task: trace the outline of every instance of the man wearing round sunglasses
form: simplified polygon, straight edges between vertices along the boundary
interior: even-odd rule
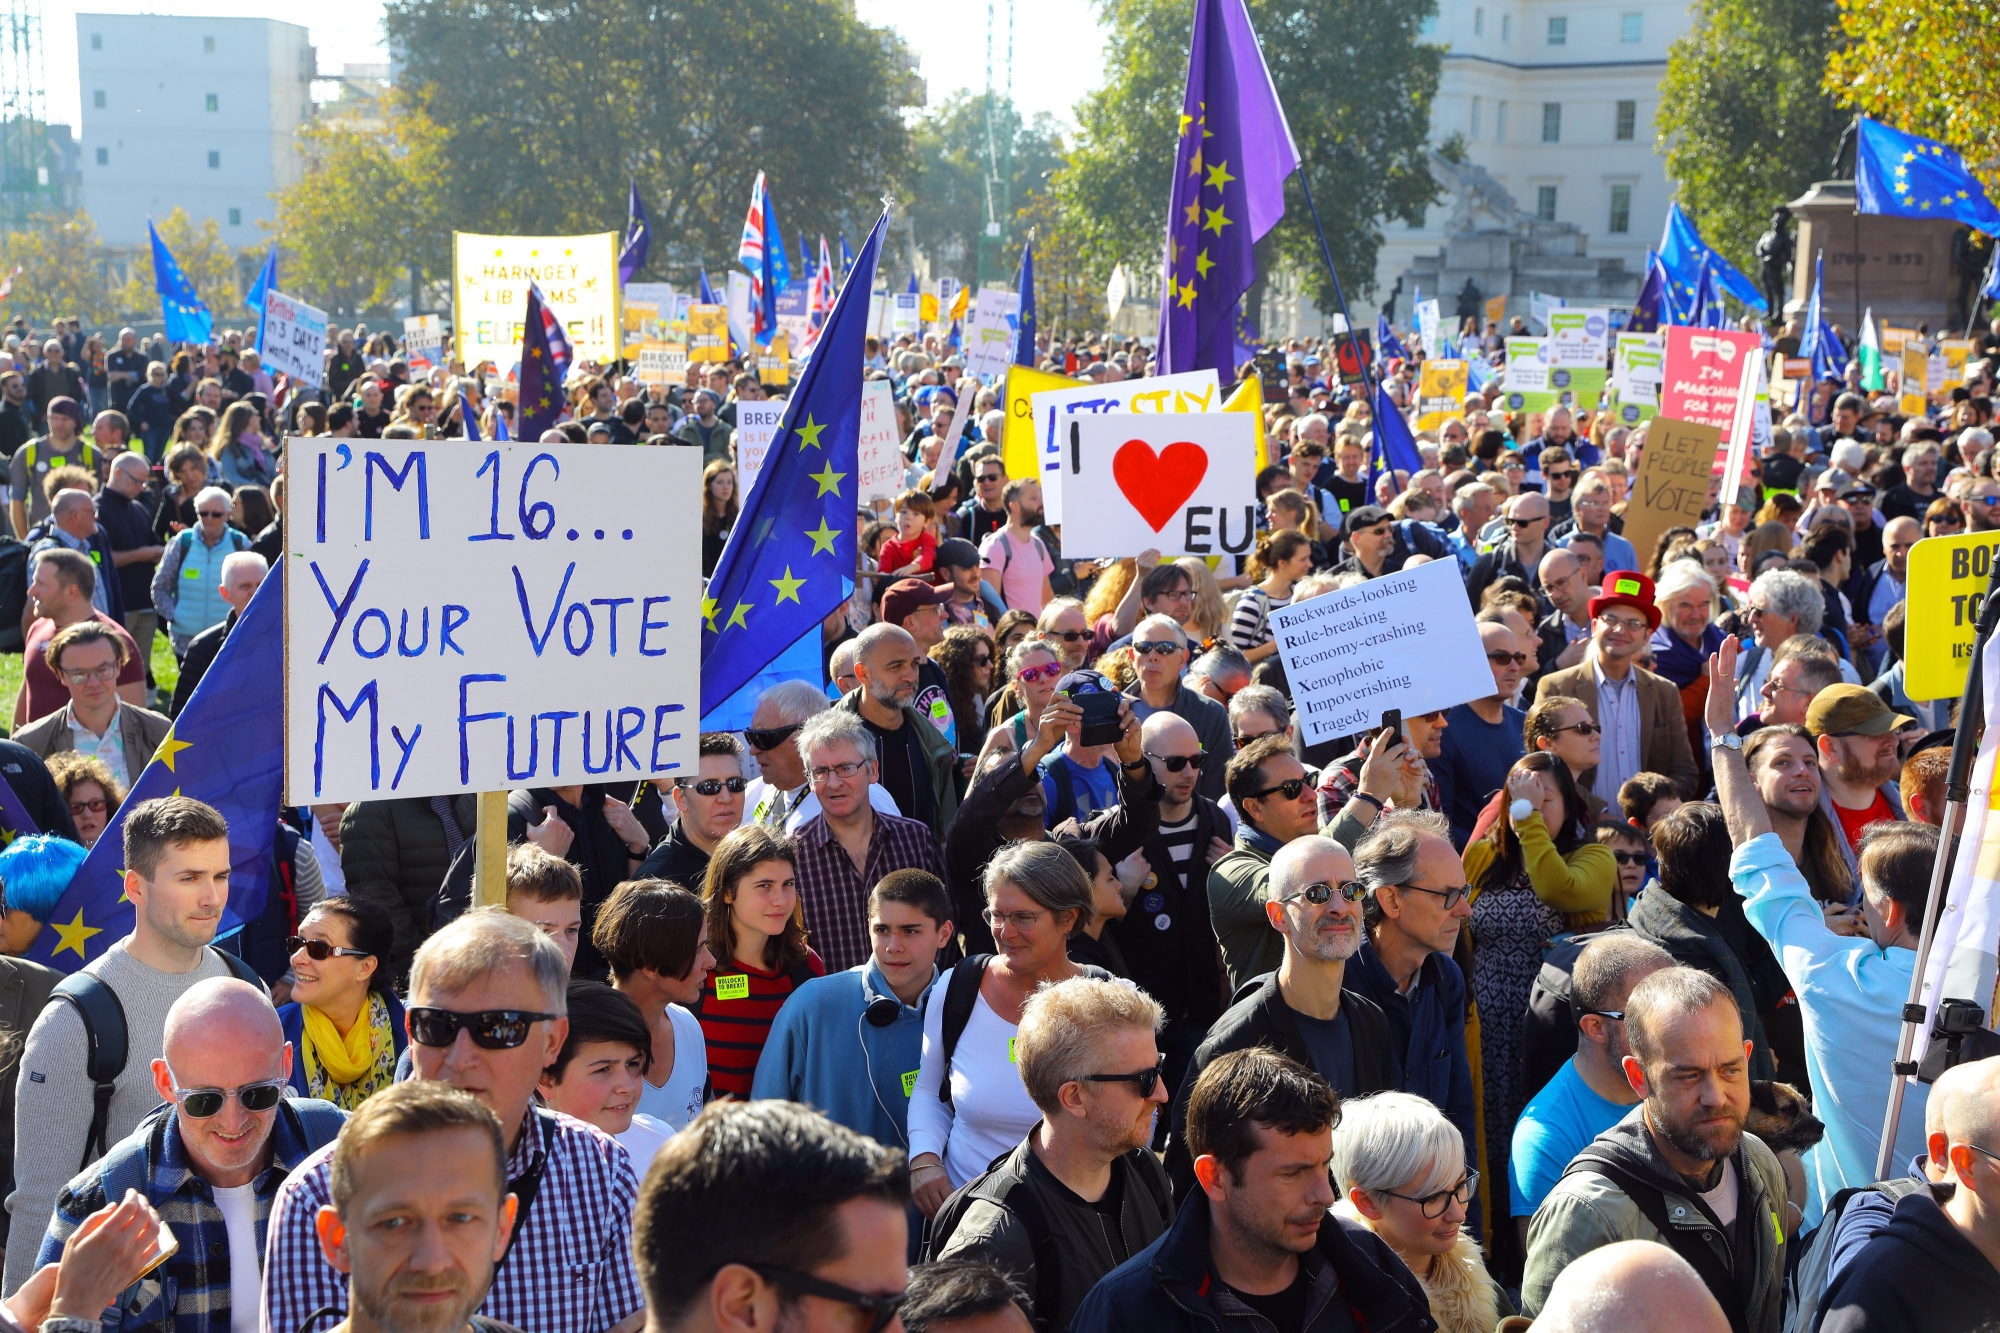
[[[165,1015],[163,1056],[151,1062],[151,1085],[164,1103],[61,1192],[40,1244],[39,1265],[60,1260],[66,1240],[89,1216],[135,1188],[162,1213],[180,1248],[154,1275],[161,1286],[129,1292],[119,1303],[143,1302],[136,1312],[127,1309],[124,1328],[172,1330],[192,1308],[218,1312],[217,1333],[232,1321],[230,1310],[255,1316],[264,1254],[257,1222],[287,1175],[337,1134],[346,1116],[329,1102],[288,1098],[292,1053],[268,998],[255,987],[234,979],[214,979],[190,988]]]
[[[654,780],[670,797],[677,817],[631,877],[637,879],[662,879],[684,887],[702,884],[715,846],[743,820],[747,781],[742,775],[742,745],[732,733],[711,732],[700,735],[698,767],[696,776]]]
[[[1172,1218],[1167,1179],[1150,1147],[1157,1117],[1169,1099],[1155,1037],[1163,1012],[1144,992],[1118,981],[1078,977],[1038,990],[1024,1006],[1015,1049],[1021,1080],[1043,1117],[1017,1147],[953,1194],[931,1225],[930,1258],[986,1261],[1007,1274],[1032,1295],[1038,1327],[1066,1330],[1081,1300],[1101,1278],[1164,1233]]]
[[[479,1311],[491,1318],[541,1333],[635,1333],[644,1318],[629,1242],[638,1185],[628,1156],[600,1131],[533,1104],[542,1071],[555,1061],[567,1034],[566,1003],[568,968],[556,943],[529,923],[499,911],[472,911],[439,929],[418,949],[412,966],[406,1014],[413,1078],[451,1084],[485,1104],[502,1125],[509,1191],[521,1201],[511,1249]],[[298,1329],[315,1310],[348,1304],[346,1277],[322,1254],[316,1219],[334,1202],[331,1149],[316,1153],[287,1180],[270,1208],[263,1323],[272,1330]]]
[[[1253,1046],[1270,1047],[1315,1071],[1344,1098],[1396,1087],[1392,1029],[1380,1006],[1365,996],[1343,988],[1349,963],[1363,944],[1363,885],[1357,878],[1349,851],[1330,838],[1308,832],[1277,851],[1269,866],[1268,897],[1262,904],[1267,926],[1282,948],[1276,967],[1238,998],[1213,1025],[1191,1062],[1185,1079],[1191,1085],[1211,1063],[1227,1053]],[[1176,1099],[1174,1133],[1164,1160],[1181,1199],[1195,1186],[1195,1167],[1186,1142],[1187,1098]]]

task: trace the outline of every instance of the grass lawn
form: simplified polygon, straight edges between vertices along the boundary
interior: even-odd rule
[[[156,686],[162,699],[170,698],[178,677],[178,665],[172,651],[170,641],[164,633],[158,633],[154,636],[151,664]],[[11,720],[23,677],[23,656],[17,652],[0,655],[0,711],[0,719]]]

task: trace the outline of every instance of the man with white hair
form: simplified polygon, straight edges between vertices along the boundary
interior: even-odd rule
[[[1461,485],[1451,496],[1450,507],[1458,522],[1446,535],[1446,542],[1459,562],[1462,574],[1469,574],[1481,553],[1478,543],[1478,533],[1497,513],[1499,500],[1492,487],[1474,480]]]
[[[1938,470],[1942,452],[1934,441],[1926,440],[1906,446],[1901,459],[1904,480],[1883,492],[1879,507],[1885,518],[1909,517],[1920,522],[1929,505],[1942,493],[1937,489]],[[1961,448],[1965,445],[1962,435]]]
[[[170,717],[178,717],[214,660],[224,642],[269,572],[265,556],[247,550],[230,553],[221,563],[220,597],[230,609],[224,621],[194,636],[188,647],[168,712]]]
[[[567,1033],[567,962],[555,941],[530,923],[498,909],[479,909],[457,918],[424,941],[412,964],[407,1013],[413,1078],[455,1085],[487,1106],[500,1121],[506,1153],[507,1191],[524,1200],[511,1249],[479,1310],[485,1317],[546,1333],[638,1333],[645,1310],[633,1261],[632,1220],[639,1189],[629,1156],[609,1135],[535,1103],[541,1073],[558,1056]],[[347,1276],[328,1262],[317,1239],[321,1211],[333,1204],[332,1147],[315,1152],[280,1187],[269,1211],[261,1326],[275,1331],[300,1328],[316,1310],[346,1307]]]
[[[232,497],[218,486],[207,486],[194,497],[195,525],[174,535],[161,558],[153,576],[152,591],[155,608],[163,620],[170,622],[175,655],[184,657],[195,635],[225,620],[230,608],[221,595],[221,565],[230,554],[250,550],[254,539],[229,525]]]
[[[952,1194],[933,1221],[929,1254],[936,1260],[970,1260],[992,1264],[1031,1294],[1038,1328],[1067,1330],[1078,1305],[1100,1278],[1163,1235],[1173,1216],[1166,1176],[1150,1147],[1157,1115],[1169,1099],[1155,1037],[1165,1018],[1159,1005],[1142,991],[1120,982],[1081,976],[1040,988],[1024,1004],[1014,1049],[1021,1082],[1043,1117],[1015,1149]]]
[[[1740,723],[1761,707],[1763,685],[1773,666],[1776,650],[1795,634],[1818,635],[1827,606],[1818,581],[1786,568],[1777,568],[1759,575],[1748,590],[1746,615],[1755,640],[1738,665],[1735,683],[1736,715]],[[1841,660],[1842,678],[1854,684],[1862,684],[1850,663]]]
[[[1284,844],[1272,857],[1264,909],[1268,923],[1285,941],[1279,965],[1224,1012],[1194,1055],[1185,1081],[1190,1087],[1208,1065],[1226,1053],[1252,1046],[1268,1046],[1314,1070],[1343,1098],[1396,1088],[1394,1042],[1388,1020],[1377,1003],[1352,990],[1342,991],[1349,963],[1363,943],[1363,885],[1356,877],[1352,855],[1333,839],[1311,833]],[[1176,1100],[1174,1136],[1167,1151],[1167,1167],[1182,1198],[1194,1182],[1193,1162],[1185,1143],[1186,1097]]]
[[[743,736],[760,775],[744,793],[744,819],[784,830],[791,815],[810,795],[802,760],[790,740],[806,722],[830,706],[824,692],[807,680],[788,680],[768,688],[758,699]],[[835,649],[835,659],[854,642],[850,639]]]

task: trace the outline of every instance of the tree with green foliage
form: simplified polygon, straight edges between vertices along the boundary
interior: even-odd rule
[[[219,318],[244,311],[238,268],[239,256],[221,239],[217,222],[211,216],[197,228],[184,208],[178,206],[156,225],[159,235],[214,317]],[[159,319],[161,315],[150,246],[137,247],[128,270],[128,282],[116,296],[122,310],[146,318]],[[262,246],[245,248],[244,254],[261,256]]]
[[[1988,48],[1996,16],[1994,0],[1838,0],[1838,20],[1843,40],[1826,67],[1825,86],[1842,104],[1901,130],[1934,138],[1958,149],[1992,194],[2000,188],[2000,69],[1978,54]]]
[[[986,96],[982,93],[955,91],[916,124],[912,136],[913,173],[908,187],[909,209],[915,243],[941,271],[973,282],[987,210],[986,185],[990,167]],[[994,110],[996,146],[1011,140],[1011,207],[1018,218],[1049,188],[1049,178],[1062,164],[1064,147],[1060,127],[1046,112],[1027,124],[1010,102],[1000,99]],[[1026,233],[1010,218],[1011,252],[997,261],[1010,270],[1018,261],[1019,246]]]
[[[1443,48],[1422,39],[1421,26],[1436,10],[1435,0],[1249,0],[1250,15],[1310,180],[1336,268],[1351,304],[1357,305],[1371,292],[1383,218],[1417,220],[1438,192],[1427,163],[1429,113],[1439,80]],[[1078,107],[1078,143],[1056,181],[1064,217],[1084,255],[1106,276],[1117,261],[1145,270],[1156,266],[1163,246],[1176,132],[1185,86],[1192,12],[1187,0],[1097,0],[1101,24],[1109,32],[1106,86],[1088,95]],[[1308,288],[1324,310],[1336,308],[1312,221],[1296,176],[1288,184],[1285,217],[1257,249],[1260,275],[1281,264],[1309,275]],[[1258,319],[1262,279],[1245,300],[1252,321]]]
[[[712,271],[733,260],[754,175],[766,171],[782,226],[789,233],[865,229],[906,170],[909,137],[899,112],[911,89],[889,34],[861,23],[840,0],[391,0],[386,13],[387,37],[402,59],[401,86],[415,92],[438,132],[437,215],[458,229],[509,235],[623,231],[629,179],[637,179],[654,235],[649,271],[687,282],[704,262]]]
[[[95,225],[82,212],[66,215],[44,215],[30,219],[28,229],[0,235],[0,279],[19,271],[5,305],[10,313],[27,316],[34,325],[46,327],[57,318],[78,318],[93,324],[114,318],[118,309],[105,275]]]
[[[1699,226],[1705,241],[1744,272],[1755,272],[1754,245],[1774,210],[1803,194],[1815,180],[1826,179],[1842,128],[1848,119],[1821,86],[1834,40],[1835,0],[1699,0],[1691,29],[1671,47],[1657,117],[1660,150],[1681,204]]]

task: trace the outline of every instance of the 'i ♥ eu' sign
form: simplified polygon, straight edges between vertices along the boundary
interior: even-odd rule
[[[1166,556],[1245,554],[1255,545],[1255,420],[1243,413],[1104,414],[1071,417],[1062,444],[1062,485],[1070,506],[1064,529],[1065,557],[1117,559],[1153,549]]]

